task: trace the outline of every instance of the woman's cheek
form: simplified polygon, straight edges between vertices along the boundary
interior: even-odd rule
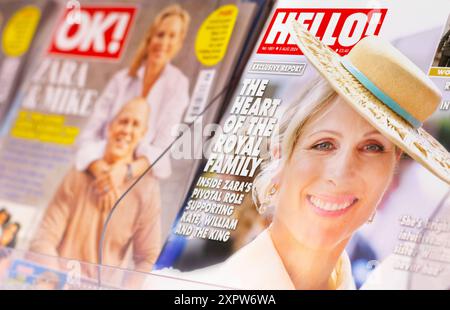
[[[371,160],[365,167],[361,169],[364,176],[364,180],[368,188],[372,190],[374,196],[382,196],[385,191],[389,185],[392,178],[395,166],[395,157],[393,156],[381,156],[375,160]],[[392,154],[384,154],[386,155],[390,155]]]
[[[279,185],[285,189],[284,194],[288,196],[291,202],[298,206],[302,205],[302,201],[299,201],[308,194],[311,194],[310,190],[318,190],[320,186],[323,172],[323,161],[313,160],[304,155],[298,160],[292,160],[290,164],[286,167],[284,175],[281,179],[281,184]]]
[[[285,166],[285,168],[280,176],[279,183],[278,202],[277,200],[278,206],[282,208],[278,210],[278,215],[285,219],[283,221],[291,222],[299,219],[299,215],[301,203],[301,195],[308,182],[308,178],[310,173],[308,170],[307,165],[300,165],[295,161],[291,160],[289,164]]]
[[[388,187],[393,174],[393,170],[395,166],[395,160],[392,160],[386,156],[381,156],[376,160],[372,159],[360,167],[359,172],[359,178],[363,186],[365,194],[361,202],[359,215],[360,221],[364,224],[367,220],[375,211],[385,192]]]
[[[171,60],[175,57],[178,52],[178,51],[181,47],[181,44],[179,43],[173,43],[170,49],[169,55],[168,56],[169,60]]]
[[[299,152],[295,158],[292,162],[292,167],[290,167],[290,171],[295,171],[296,175],[306,179],[311,179],[309,178],[320,176],[324,167],[326,163],[326,159],[316,155],[306,152]]]

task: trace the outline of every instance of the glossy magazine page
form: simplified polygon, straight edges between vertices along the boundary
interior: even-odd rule
[[[208,150],[208,155],[199,171],[156,264],[154,272],[241,289],[367,289],[448,288],[450,271],[448,264],[449,223],[450,145],[450,94],[447,56],[450,10],[449,1],[437,1],[430,5],[424,2],[394,1],[278,1],[266,24]]]
[[[36,32],[38,31],[41,20],[46,18],[46,12],[49,2],[44,0],[28,1],[13,1],[5,0],[0,3],[0,33],[1,37],[0,62],[0,83],[2,86],[0,90],[0,131],[4,123],[4,119],[8,111],[15,92],[22,76],[22,72]]]
[[[42,254],[89,263],[149,272],[155,262],[194,175],[199,157],[194,149],[179,153],[168,151],[176,137],[193,123],[200,132],[216,117],[243,48],[258,7],[254,2],[189,0],[185,1],[80,1],[79,6],[59,1],[37,39],[39,48],[33,55],[28,74],[15,98],[15,109],[9,120],[0,151],[0,207],[2,214],[2,245]],[[83,276],[97,279],[97,268],[82,267]],[[202,134],[192,137],[191,146],[202,145]]]

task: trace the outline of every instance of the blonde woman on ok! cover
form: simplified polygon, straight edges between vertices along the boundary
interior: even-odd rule
[[[101,203],[108,209],[118,198],[110,188],[140,175],[160,156],[173,139],[170,130],[181,122],[182,116],[189,103],[189,80],[181,70],[172,64],[173,60],[181,50],[189,27],[190,19],[190,14],[179,5],[173,4],[166,7],[159,12],[151,23],[140,44],[129,67],[120,70],[113,75],[95,104],[95,108],[79,138],[75,162],[78,171],[89,171],[99,182],[100,186],[98,190]],[[141,97],[145,98],[150,108],[147,133],[138,146],[135,152],[135,159],[130,163],[113,167],[105,162],[102,158],[107,138],[107,127],[110,122],[125,103],[136,97]],[[165,179],[171,175],[172,170],[169,156],[163,156],[151,170],[151,174],[158,179]]]
[[[450,154],[434,138],[421,128],[421,124],[435,111],[441,99],[439,91],[427,76],[389,43],[378,37],[366,37],[356,44],[347,56],[341,57],[300,26],[294,22],[292,33],[305,56],[323,77],[310,85],[303,85],[303,91],[295,102],[288,107],[281,120],[279,134],[273,137],[270,158],[254,181],[254,197],[260,212],[272,212],[272,224],[251,242],[239,250],[223,263],[203,269],[185,273],[186,278],[242,289],[355,289],[350,262],[344,249],[352,236],[360,227],[371,220],[393,177],[403,151],[423,165],[443,181],[450,185]]]

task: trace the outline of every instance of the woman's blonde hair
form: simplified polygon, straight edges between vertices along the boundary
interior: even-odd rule
[[[141,42],[133,59],[130,66],[129,71],[129,76],[135,77],[139,68],[147,57],[147,48],[149,43],[151,39],[154,35],[157,28],[165,18],[172,16],[177,16],[181,18],[182,24],[182,28],[180,38],[181,43],[185,39],[190,22],[190,17],[189,13],[180,6],[176,4],[165,7],[158,15],[157,15],[148,29],[145,36]]]
[[[270,152],[265,156],[261,171],[256,177],[254,181],[253,192],[253,200],[257,206],[265,202],[272,187],[274,178],[290,158],[294,150],[299,137],[306,123],[315,115],[322,111],[329,101],[338,95],[332,88],[327,81],[321,78],[315,78],[309,84],[302,87],[302,91],[294,101],[289,106],[281,118],[278,132],[274,134],[270,146]]]

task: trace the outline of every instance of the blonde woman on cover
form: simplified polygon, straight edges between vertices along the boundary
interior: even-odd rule
[[[155,18],[144,37],[129,68],[122,69],[113,76],[96,102],[93,114],[90,118],[78,142],[79,147],[76,156],[76,168],[80,171],[87,170],[97,179],[98,193],[103,205],[111,207],[118,197],[111,189],[115,185],[119,185],[131,178],[142,174],[149,165],[154,162],[173,139],[171,135],[171,129],[179,123],[189,102],[189,82],[186,76],[177,68],[170,63],[181,49],[189,27],[190,17],[188,13],[178,5],[170,5],[162,10]],[[151,110],[148,122],[148,132],[136,150],[136,159],[129,164],[112,167],[101,158],[106,145],[106,131],[107,125],[126,101],[139,96],[146,98]],[[170,159],[165,155],[152,170],[152,175],[160,179],[167,178],[171,173]]]
[[[254,196],[260,213],[273,211],[272,224],[251,242],[239,250],[222,264],[184,274],[186,278],[243,289],[354,289],[350,261],[344,250],[353,233],[372,218],[393,177],[401,154],[405,152],[445,182],[450,185],[450,156],[447,150],[421,128],[421,124],[434,112],[440,101],[440,93],[431,80],[403,55],[387,42],[377,37],[368,37],[361,40],[344,59],[340,57],[305,30],[294,24],[293,34],[304,54],[322,75],[322,79],[304,87],[304,91],[286,111],[282,118],[278,135],[274,137],[271,147],[271,156],[254,182]]]

